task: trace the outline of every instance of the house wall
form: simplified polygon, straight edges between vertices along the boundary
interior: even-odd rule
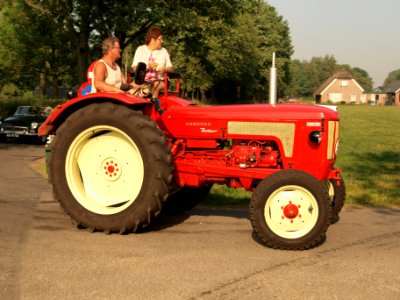
[[[321,103],[329,103],[327,102],[336,103],[341,103],[339,102],[362,104],[363,102],[366,103],[368,99],[363,95],[363,91],[359,85],[352,79],[334,79],[332,83],[322,92],[321,97]]]
[[[364,94],[366,95],[367,103],[370,104],[381,105],[381,106],[385,105],[388,98],[387,94],[375,93],[370,93],[368,94]]]
[[[398,92],[396,93],[391,93],[387,94],[388,104],[388,105],[399,106],[400,106],[400,93]]]
[[[370,93],[372,94],[365,94],[366,96],[367,102],[369,105],[372,101],[377,105],[384,106],[388,105],[395,106],[400,106],[400,93],[390,94],[376,94]]]

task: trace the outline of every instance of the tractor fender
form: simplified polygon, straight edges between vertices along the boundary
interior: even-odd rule
[[[63,123],[66,118],[74,112],[79,109],[93,103],[109,102],[123,104],[127,106],[135,107],[139,110],[142,110],[144,114],[150,115],[152,110],[152,105],[148,99],[138,97],[125,93],[97,92],[99,93],[91,93],[74,98],[62,104],[56,106],[51,112],[48,117],[38,130],[38,135],[43,136],[51,134],[55,132],[59,125]]]

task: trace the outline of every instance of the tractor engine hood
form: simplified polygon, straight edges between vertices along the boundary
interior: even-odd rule
[[[298,123],[312,122],[321,124],[326,120],[336,121],[340,119],[335,107],[326,107],[317,105],[293,104],[281,104],[277,105],[263,104],[250,104],[248,105],[199,106],[171,106],[162,116],[162,127],[175,138],[193,138],[197,139],[216,138],[226,138],[233,137],[238,134],[237,128],[242,126],[249,127],[254,126],[260,128],[265,124],[277,125],[277,126],[289,124],[294,127]]]

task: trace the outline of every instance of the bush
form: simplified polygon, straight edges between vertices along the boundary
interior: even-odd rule
[[[56,99],[58,100],[48,98],[41,96],[33,96],[33,94],[28,92],[23,95],[19,96],[11,97],[13,96],[7,96],[3,94],[0,95],[0,119],[4,118],[13,114],[18,106],[26,105],[39,106],[47,106],[54,107],[58,104],[64,101],[64,99]]]
[[[1,90],[0,94],[6,96],[20,96],[20,92],[16,85],[12,83],[7,83],[9,84],[5,84]]]

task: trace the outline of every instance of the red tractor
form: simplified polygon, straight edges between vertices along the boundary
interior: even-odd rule
[[[189,209],[205,198],[213,184],[223,184],[233,188],[243,188],[253,193],[250,203],[250,220],[256,234],[265,245],[273,248],[302,250],[316,246],[322,241],[330,224],[337,218],[345,199],[345,189],[340,170],[334,167],[337,153],[339,136],[339,116],[335,109],[316,105],[294,104],[261,104],[210,106],[201,106],[180,97],[166,88],[160,99],[162,110],[145,98],[123,93],[88,93],[73,98],[55,108],[40,130],[40,135],[54,135],[49,162],[49,180],[52,184],[54,197],[76,224],[81,228],[109,233],[135,232],[149,224],[160,212],[167,201],[183,209]]]

